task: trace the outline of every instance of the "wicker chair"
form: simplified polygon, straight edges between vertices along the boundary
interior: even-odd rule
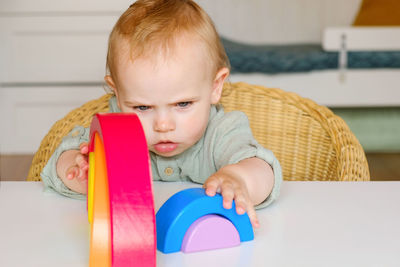
[[[321,106],[310,100],[301,97],[296,94],[283,91],[279,89],[274,89],[242,83],[227,83],[224,87],[223,97],[221,101],[226,111],[237,110],[244,111],[249,118],[253,133],[258,142],[272,150],[282,165],[284,180],[312,180],[365,181],[370,179],[369,169],[365,154],[357,139],[342,119],[331,112],[328,108]],[[69,133],[75,125],[89,126],[92,117],[95,113],[108,111],[108,101],[111,95],[106,95],[98,99],[91,101],[72,111],[60,121],[56,122],[44,139],[34,157],[27,180],[39,181],[41,171],[49,158],[61,141],[63,136]]]

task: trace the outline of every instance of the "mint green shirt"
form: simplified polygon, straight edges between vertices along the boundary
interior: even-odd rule
[[[275,178],[273,190],[266,200],[255,208],[261,208],[270,204],[278,197],[282,180],[282,171],[278,161],[271,151],[264,148],[255,140],[252,134],[247,117],[243,112],[236,111],[225,113],[221,105],[213,106],[211,108],[208,124],[205,132],[201,139],[195,144],[180,154],[173,157],[162,157],[150,151],[151,164],[153,180],[170,182],[179,181],[187,181],[202,184],[207,180],[207,178],[216,172],[222,167],[229,164],[234,164],[244,159],[255,157],[259,158],[270,164],[273,169]],[[79,149],[80,143],[89,141],[89,128],[85,128],[81,126],[77,126],[66,136],[53,154],[44,168],[41,174],[42,179],[46,187],[51,188],[60,193],[69,197],[85,199],[85,196],[75,192],[66,187],[56,173],[56,165],[58,158],[64,150]],[[118,107],[115,96],[109,100],[110,112],[121,112]]]

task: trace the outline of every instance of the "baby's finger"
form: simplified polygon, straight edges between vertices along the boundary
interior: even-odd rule
[[[259,225],[259,220],[258,220],[256,212],[253,205],[250,204],[247,208],[247,212],[252,225],[255,228],[259,228],[260,224]]]
[[[66,172],[66,178],[69,180],[71,180],[77,177],[79,173],[79,168],[77,166],[73,166],[69,168]]]
[[[89,165],[88,164],[87,159],[84,155],[80,154],[79,153],[76,157],[75,161],[79,168],[83,170],[84,171],[88,170]]]
[[[80,146],[80,152],[83,154],[88,154],[89,150],[88,143],[84,142],[85,143],[81,143]]]
[[[205,187],[205,193],[209,196],[215,196],[220,185],[220,180],[215,176],[210,176],[206,181],[203,186],[204,189]]]
[[[85,184],[86,184],[88,180],[88,178],[87,173],[81,170],[80,169],[80,173],[78,177],[77,176],[77,180],[81,181],[79,182]]]
[[[247,203],[246,199],[243,194],[239,193],[241,192],[236,192],[235,201],[236,210],[237,214],[241,215],[245,213],[247,208]]]
[[[88,174],[87,171],[84,170],[80,168],[78,168],[78,173],[76,177],[76,179],[80,181],[80,182],[84,182],[87,181]]]
[[[221,186],[221,194],[223,198],[223,207],[226,209],[231,209],[232,207],[232,202],[235,196],[235,191],[232,184],[228,182],[224,182]]]

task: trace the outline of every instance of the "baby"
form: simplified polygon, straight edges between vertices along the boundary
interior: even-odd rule
[[[229,62],[216,30],[210,18],[193,0],[139,0],[129,7],[119,19],[110,34],[107,59],[107,73],[105,81],[115,94],[109,101],[110,112],[137,113],[143,127],[150,155],[153,180],[166,181],[190,181],[203,184],[207,195],[214,196],[218,191],[223,195],[223,208],[230,209],[235,200],[237,214],[242,214],[247,212],[254,227],[259,227],[254,205],[258,208],[267,206],[277,197],[282,179],[282,173],[279,163],[272,153],[257,143],[252,134],[247,118],[244,113],[238,111],[225,113],[218,103],[221,97],[223,85],[229,74]],[[78,126],[65,138],[52,156],[41,174],[43,180],[46,185],[67,196],[78,198],[87,193],[88,147],[88,129]]]

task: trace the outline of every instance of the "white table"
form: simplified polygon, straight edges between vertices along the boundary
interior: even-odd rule
[[[257,211],[262,228],[255,230],[255,241],[243,243],[238,247],[188,254],[181,253],[163,254],[157,251],[157,266],[223,267],[240,266],[388,266],[400,266],[400,182],[283,182],[280,199],[267,208]],[[89,225],[87,221],[85,202],[66,198],[51,192],[43,192],[43,184],[36,182],[0,182],[0,266],[71,266],[76,267],[88,265],[89,243]],[[193,184],[181,183],[154,183],[156,211],[166,199],[174,193]]]

